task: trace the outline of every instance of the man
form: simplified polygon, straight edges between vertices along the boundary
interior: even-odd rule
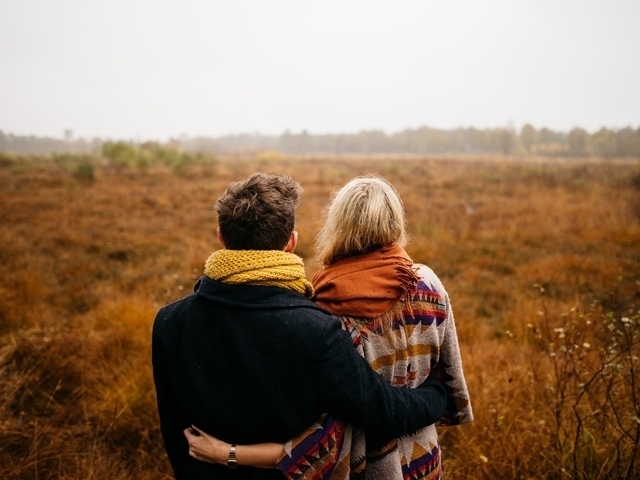
[[[446,392],[437,381],[429,379],[418,389],[401,389],[388,386],[356,352],[347,333],[341,330],[340,322],[312,302],[313,289],[306,279],[302,260],[294,254],[298,236],[293,224],[302,188],[288,176],[255,174],[244,181],[232,183],[216,202],[218,217],[218,238],[225,248],[212,254],[206,262],[204,276],[196,283],[195,293],[160,309],[153,327],[153,369],[162,434],[170,461],[177,479],[260,479],[283,478],[278,470],[243,467],[237,468],[231,451],[228,466],[201,462],[190,457],[183,430],[193,424],[219,438],[237,443],[284,442],[304,430],[326,411],[382,436],[399,437],[437,421],[445,410]]]

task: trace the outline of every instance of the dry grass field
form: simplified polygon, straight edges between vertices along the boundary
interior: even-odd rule
[[[471,425],[441,430],[446,479],[640,479],[640,163],[486,158],[287,158],[265,155],[255,158],[201,158],[178,169],[154,164],[118,169],[96,162],[90,176],[74,169],[76,160],[2,157],[0,169],[0,478],[33,479],[144,479],[171,478],[160,435],[150,365],[150,331],[157,308],[189,293],[209,254],[220,247],[215,238],[216,219],[212,204],[228,183],[256,171],[289,173],[306,189],[298,216],[299,254],[306,260],[309,276],[318,268],[312,262],[312,242],[321,222],[321,211],[332,191],[356,175],[372,173],[387,177],[400,191],[407,212],[411,241],[407,250],[415,260],[430,265],[441,278],[451,295],[476,420]]]

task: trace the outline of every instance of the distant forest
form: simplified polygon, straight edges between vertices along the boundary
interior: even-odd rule
[[[519,132],[510,128],[481,129],[461,128],[446,130],[425,127],[404,130],[390,135],[376,129],[352,134],[332,134],[316,135],[303,131],[299,133],[286,132],[278,136],[254,134],[243,134],[214,137],[182,137],[171,140],[162,145],[192,153],[221,154],[246,154],[262,152],[279,152],[283,154],[464,154],[533,154],[543,156],[563,156],[616,158],[625,157],[640,157],[640,127],[634,130],[630,127],[614,130],[604,128],[592,134],[578,127],[568,132],[553,131],[546,128],[536,129],[530,125],[525,125]],[[72,153],[101,154],[105,143],[114,143],[97,138],[90,140],[74,138],[72,132],[67,130],[63,139],[14,135],[0,131],[0,152],[22,154]],[[161,145],[156,142],[146,142],[138,146]],[[139,145],[133,141],[124,141],[133,146]]]

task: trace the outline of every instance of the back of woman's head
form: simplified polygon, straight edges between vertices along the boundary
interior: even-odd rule
[[[395,243],[404,246],[407,240],[405,231],[404,210],[403,205],[395,188],[388,181],[379,177],[368,176],[353,178],[335,194],[325,210],[325,223],[316,239],[316,255],[318,260],[325,265],[332,263],[338,259],[370,252]]]

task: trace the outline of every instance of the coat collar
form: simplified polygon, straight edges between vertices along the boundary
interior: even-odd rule
[[[257,309],[302,308],[310,308],[327,314],[331,314],[317,305],[306,297],[291,290],[271,286],[237,285],[228,284],[213,280],[207,276],[203,276],[195,283],[194,290],[196,295],[211,300],[221,303],[242,308]]]

